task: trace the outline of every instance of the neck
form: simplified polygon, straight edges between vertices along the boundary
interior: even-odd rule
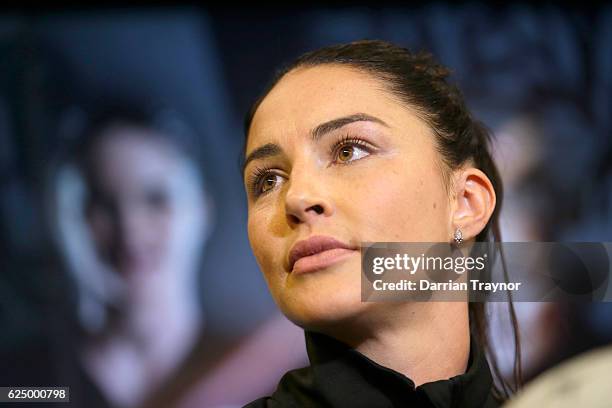
[[[342,334],[332,332],[332,336],[342,341],[377,363],[407,376],[418,386],[425,383],[449,378],[466,372],[470,349],[469,319],[467,303],[461,302],[429,302],[425,303],[407,303],[399,305],[394,311],[385,310],[383,317],[362,327],[368,326],[367,329],[339,330]]]

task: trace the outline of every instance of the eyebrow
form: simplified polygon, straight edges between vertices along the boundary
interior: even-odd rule
[[[367,121],[377,123],[386,127],[389,127],[384,121],[376,117],[363,113],[357,113],[351,115],[342,117],[335,119],[329,121],[321,124],[314,128],[311,132],[312,139],[316,141],[326,134],[336,130],[345,126],[351,123],[363,121]]]
[[[259,147],[251,152],[247,157],[241,167],[241,171],[243,175],[247,166],[251,161],[279,155],[283,153],[282,148],[276,144],[272,143],[268,143]]]
[[[331,132],[341,128],[351,123],[363,121],[374,122],[386,127],[390,127],[384,121],[376,117],[363,113],[354,114],[338,118],[322,123],[311,130],[311,137],[315,142],[325,135]],[[242,174],[251,161],[279,155],[283,153],[282,148],[276,144],[272,143],[268,143],[253,150],[246,158],[242,166]]]

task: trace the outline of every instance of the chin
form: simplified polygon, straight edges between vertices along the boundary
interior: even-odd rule
[[[279,306],[288,319],[306,330],[327,331],[335,326],[354,319],[360,315],[366,310],[368,303],[361,302],[361,286],[359,266],[358,261],[356,267],[347,262],[343,265],[339,265],[329,270],[323,270],[298,276],[289,276],[286,285],[279,297]]]

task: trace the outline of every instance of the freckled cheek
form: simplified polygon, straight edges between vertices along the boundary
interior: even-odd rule
[[[440,228],[443,223],[443,197],[440,193],[438,186],[430,182],[421,175],[406,175],[394,170],[380,173],[375,176],[362,177],[358,182],[351,185],[351,194],[345,195],[344,204],[350,216],[356,223],[354,231],[359,234],[361,240],[382,241],[438,241],[441,237]],[[432,206],[435,201],[437,206]]]
[[[250,244],[257,262],[266,280],[271,284],[272,278],[278,275],[282,270],[282,259],[279,254],[283,252],[283,250],[278,242],[274,238],[273,234],[268,230],[270,222],[265,216],[259,215],[250,215],[248,221],[248,235]]]

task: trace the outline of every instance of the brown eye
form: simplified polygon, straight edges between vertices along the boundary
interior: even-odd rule
[[[345,146],[340,149],[338,153],[338,159],[343,162],[347,162],[350,161],[353,156],[354,152],[354,147],[352,146]]]
[[[253,197],[256,198],[269,192],[275,189],[284,182],[285,178],[283,175],[277,173],[277,169],[264,168],[262,169],[256,169],[254,173],[250,178],[248,184],[248,188]]]
[[[262,180],[262,182],[260,190],[263,194],[264,193],[274,188],[277,180],[278,176],[272,174],[267,176]]]
[[[348,164],[365,157],[371,154],[371,149],[364,144],[367,143],[359,139],[346,139],[348,140],[341,141],[333,148],[332,153],[333,160],[337,164]]]
[[[261,195],[266,193],[274,189],[283,182],[283,176],[276,174],[269,174],[262,176],[257,184],[256,191],[255,190],[256,195]]]

